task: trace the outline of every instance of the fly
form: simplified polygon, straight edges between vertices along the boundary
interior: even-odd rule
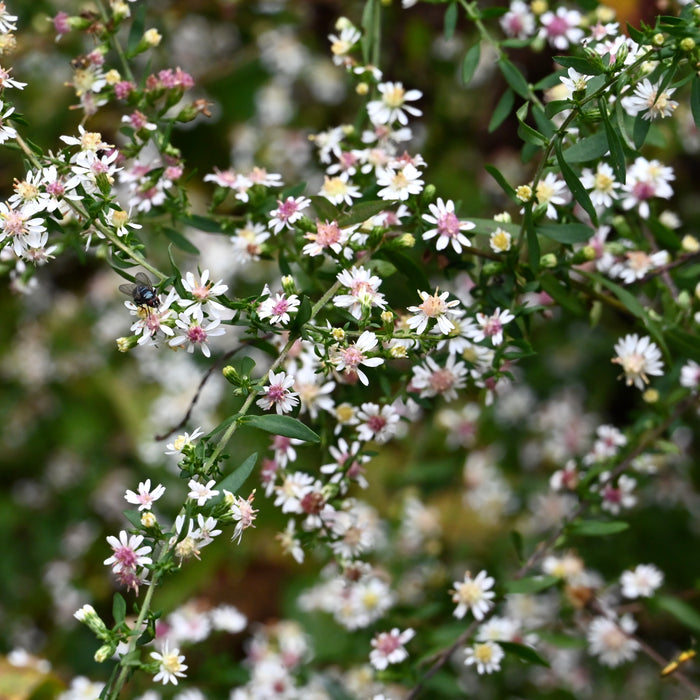
[[[135,283],[123,284],[119,286],[119,290],[132,298],[133,302],[138,306],[145,307],[149,314],[151,308],[157,308],[161,305],[158,293],[145,273],[141,272],[137,272],[135,276]]]

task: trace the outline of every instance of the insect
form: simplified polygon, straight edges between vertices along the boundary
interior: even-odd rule
[[[131,297],[134,303],[138,306],[145,307],[150,314],[150,308],[157,308],[160,304],[160,300],[157,292],[144,272],[137,272],[135,276],[135,283],[123,284],[119,286],[119,290]]]
[[[680,653],[677,657],[661,670],[660,675],[663,677],[667,676],[676,671],[680,666],[682,664],[692,659],[696,656],[695,650],[691,649]]]

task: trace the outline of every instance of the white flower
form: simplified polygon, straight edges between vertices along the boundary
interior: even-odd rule
[[[281,415],[290,411],[299,403],[298,395],[291,388],[294,384],[295,378],[291,375],[288,376],[284,371],[276,373],[269,371],[269,384],[265,386],[261,392],[264,396],[255,403],[265,410],[269,410],[274,406],[277,413]]]
[[[622,595],[627,598],[649,597],[653,596],[655,592],[663,583],[664,575],[657,567],[652,564],[640,564],[633,570],[624,571],[620,579],[622,590]]]
[[[640,645],[631,635],[636,628],[636,623],[629,615],[625,615],[617,621],[600,616],[593,619],[588,629],[587,636],[589,647],[589,653],[598,657],[601,664],[613,668],[633,659]]]
[[[628,334],[615,345],[614,349],[617,354],[611,361],[621,365],[628,387],[633,384],[641,390],[645,389],[645,385],[649,383],[648,375],[659,376],[663,374],[663,363],[661,359],[661,352],[656,344],[652,342],[649,336],[640,337],[636,334]]]
[[[385,443],[395,435],[400,420],[400,416],[395,408],[391,405],[385,405],[381,407],[377,404],[369,402],[361,404],[361,409],[356,416],[361,422],[357,429],[359,439],[363,441],[374,440],[379,443]]]
[[[365,387],[370,383],[366,375],[359,366],[376,367],[384,363],[384,359],[379,357],[367,357],[367,353],[374,349],[378,343],[376,335],[371,331],[364,331],[355,343],[348,346],[349,347],[337,350],[333,358],[333,363],[338,371],[342,371],[347,375],[353,376],[356,375]]]
[[[407,114],[414,116],[421,116],[422,112],[418,109],[405,103],[417,100],[422,97],[422,93],[416,89],[405,91],[402,82],[387,82],[378,84],[377,88],[383,99],[371,101],[367,104],[367,109],[371,122],[376,125],[389,125],[396,121],[405,126],[408,122]]]
[[[501,17],[500,22],[501,27],[507,36],[519,39],[525,39],[533,35],[535,32],[536,23],[534,14],[530,11],[530,5],[522,0],[513,0],[510,4],[509,10]]]
[[[177,685],[179,677],[183,677],[187,674],[183,672],[189,667],[183,663],[185,656],[179,654],[178,647],[169,652],[167,641],[161,653],[155,652],[151,652],[151,657],[160,663],[158,671],[154,677],[155,682],[162,681],[163,685],[170,683]]]
[[[467,372],[464,362],[457,362],[455,355],[450,355],[444,367],[439,366],[431,357],[426,357],[423,365],[414,366],[410,389],[420,390],[420,397],[432,397],[440,395],[447,401],[457,399],[457,390],[464,388]]]
[[[584,32],[580,27],[582,20],[581,14],[575,10],[569,10],[563,7],[559,7],[555,13],[548,11],[541,15],[540,20],[542,27],[539,34],[540,37],[546,38],[550,45],[559,50],[566,50],[570,44],[576,44],[583,38]]]
[[[469,609],[477,620],[481,620],[493,605],[491,599],[495,597],[495,592],[491,590],[495,582],[493,578],[489,576],[486,571],[482,570],[473,579],[469,572],[464,573],[464,581],[457,581],[453,582],[452,601],[458,605],[452,614],[461,620]]]
[[[671,116],[678,106],[678,102],[671,100],[670,97],[676,88],[667,88],[659,94],[660,83],[653,86],[649,79],[645,78],[642,82],[635,87],[633,95],[622,97],[620,101],[622,106],[629,115],[636,116],[642,111],[642,119],[651,120]]]
[[[447,335],[456,327],[448,316],[455,316],[458,312],[453,308],[459,305],[459,300],[445,301],[450,293],[446,291],[438,295],[438,289],[433,296],[425,291],[417,291],[423,301],[420,305],[407,307],[415,315],[408,319],[407,324],[409,328],[420,334],[424,332],[430,319],[434,319],[441,334]]]
[[[336,277],[341,284],[349,289],[349,294],[340,294],[333,297],[333,304],[339,308],[347,308],[351,315],[357,319],[361,319],[363,310],[377,306],[383,309],[386,305],[383,294],[377,291],[383,281],[364,267],[360,266],[342,270]]]
[[[617,193],[621,185],[616,181],[612,167],[601,160],[597,165],[595,173],[588,168],[583,168],[581,176],[581,183],[590,193],[591,201],[598,212],[608,207],[612,206],[614,201],[617,197]]]
[[[332,177],[325,176],[323,185],[318,194],[324,197],[337,206],[344,203],[351,207],[354,198],[360,198],[362,194],[358,186],[354,185],[342,176]]]
[[[470,247],[472,242],[461,232],[475,228],[475,224],[470,221],[462,221],[454,214],[455,206],[452,200],[444,201],[439,197],[436,204],[429,204],[430,214],[422,215],[422,219],[437,226],[424,232],[422,236],[423,240],[428,240],[438,235],[436,249],[440,251],[451,245],[454,251],[459,254],[463,251],[461,246]]]
[[[546,217],[552,219],[557,219],[557,212],[554,205],[560,206],[567,204],[570,200],[570,194],[566,182],[562,179],[558,179],[555,173],[549,171],[546,176],[537,183],[535,194],[538,205],[546,205]]]
[[[190,491],[188,497],[197,500],[197,505],[202,506],[210,499],[219,494],[219,491],[213,488],[216,483],[214,479],[209,480],[206,484],[199,482],[194,479],[191,479],[188,484]]]
[[[410,195],[420,194],[423,189],[424,182],[421,178],[421,173],[413,164],[409,163],[397,170],[391,167],[388,167],[379,171],[377,177],[377,184],[383,188],[378,191],[378,196],[384,200],[395,201],[397,200],[406,201]]]
[[[465,665],[475,665],[479,675],[490,674],[500,670],[500,664],[504,657],[505,653],[500,645],[492,641],[487,641],[480,643],[475,643],[473,646],[466,649]]]
[[[570,98],[574,92],[582,92],[586,90],[588,81],[592,76],[581,74],[573,68],[569,68],[566,77],[562,76],[560,79],[561,83],[564,85],[568,92],[567,98]]]
[[[210,337],[224,335],[225,329],[219,325],[221,324],[221,318],[215,318],[204,325],[204,320],[201,313],[194,312],[191,316],[189,312],[182,312],[176,321],[176,325],[180,330],[180,334],[172,338],[169,342],[170,347],[175,347],[186,344],[188,353],[193,353],[195,347],[199,347],[205,357],[211,357],[211,352],[207,343]]]
[[[130,490],[126,490],[125,499],[130,503],[139,506],[138,511],[150,510],[153,503],[161,497],[165,493],[166,487],[160,484],[151,491],[151,482],[148,478],[146,481],[138,483],[138,494]]]
[[[266,284],[262,294],[269,294],[268,298],[261,302],[256,313],[261,320],[269,319],[270,324],[287,325],[291,319],[290,313],[294,313],[298,310],[300,303],[299,297],[293,294],[288,297],[283,293],[278,293],[273,296]]]
[[[627,179],[622,189],[626,193],[622,203],[623,209],[627,210],[638,206],[640,217],[647,219],[650,214],[649,200],[655,197],[669,199],[673,194],[673,189],[668,183],[676,178],[672,167],[664,165],[655,159],[650,161],[640,156],[627,171]]]
[[[415,632],[411,627],[401,632],[398,628],[394,628],[389,632],[382,632],[377,634],[371,641],[371,645],[373,649],[370,653],[370,663],[378,670],[385,670],[389,664],[395,664],[400,663],[409,657],[404,645],[415,636]]]
[[[692,390],[697,391],[700,386],[700,364],[690,359],[681,369],[680,384],[684,387]]]
[[[503,343],[503,326],[513,320],[515,317],[509,310],[497,308],[493,315],[487,316],[480,312],[476,314],[476,320],[480,327],[473,327],[470,331],[472,339],[477,343],[489,337],[494,347]]]

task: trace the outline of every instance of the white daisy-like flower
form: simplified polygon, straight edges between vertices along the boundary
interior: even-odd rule
[[[571,196],[567,184],[563,179],[559,179],[555,173],[549,172],[537,184],[535,192],[536,199],[538,206],[546,205],[546,209],[545,216],[550,219],[557,219],[557,212],[555,206],[559,206],[567,204],[570,200]]]
[[[581,182],[584,187],[590,191],[590,198],[592,203],[598,212],[604,209],[612,206],[621,185],[616,181],[612,167],[601,160],[597,165],[595,172],[588,168],[583,168],[581,176]]]
[[[277,293],[273,296],[266,284],[263,293],[269,295],[265,300],[260,303],[256,312],[258,316],[261,320],[269,319],[269,322],[274,325],[287,325],[291,319],[290,313],[295,313],[301,304],[299,298],[295,293],[288,296],[284,293]]]
[[[486,642],[476,643],[472,646],[467,648],[464,662],[466,666],[475,665],[478,675],[489,674],[500,670],[500,664],[505,656],[505,653],[500,645],[492,641],[484,641]]]
[[[503,327],[516,317],[509,310],[497,308],[495,312],[489,316],[480,312],[476,313],[476,320],[478,324],[470,329],[472,339],[476,342],[489,338],[494,346],[502,345],[503,339]]]
[[[642,118],[651,121],[661,118],[672,116],[679,103],[669,98],[676,88],[666,88],[659,94],[660,84],[653,85],[647,77],[635,87],[633,95],[622,97],[620,101],[623,108],[630,116],[636,116],[641,113]]]
[[[269,371],[269,383],[263,388],[261,392],[263,396],[255,402],[264,410],[269,410],[274,406],[277,413],[281,414],[290,412],[299,402],[299,398],[296,392],[292,390],[295,380],[294,375],[287,375],[284,371],[277,373]]]
[[[362,194],[358,186],[354,185],[348,180],[342,176],[331,177],[325,176],[323,185],[319,191],[319,195],[324,197],[333,204],[338,205],[345,203],[346,205],[351,206],[354,199],[361,198]]]
[[[378,191],[378,196],[384,200],[393,201],[399,200],[404,202],[412,195],[416,195],[422,193],[424,182],[421,178],[421,173],[414,165],[410,163],[399,169],[388,167],[379,171],[377,175],[377,184],[383,188]]]
[[[408,114],[421,117],[422,113],[418,108],[405,104],[422,98],[422,93],[415,89],[406,91],[401,82],[387,82],[378,84],[377,88],[383,97],[379,100],[370,101],[367,105],[368,116],[374,125],[389,125],[397,121],[404,127],[408,122]]]
[[[460,303],[458,299],[447,301],[450,292],[438,293],[437,288],[434,296],[425,291],[417,291],[423,302],[419,305],[408,307],[408,311],[414,314],[406,323],[409,328],[420,334],[425,331],[430,320],[434,319],[440,332],[444,335],[448,335],[456,326],[449,317],[458,315],[459,311],[455,309]]]
[[[634,385],[641,390],[645,390],[645,385],[649,383],[649,376],[663,376],[663,363],[661,359],[661,352],[655,343],[647,336],[640,337],[636,334],[628,334],[613,347],[617,354],[611,361],[621,366],[624,372],[625,379],[628,386]]]
[[[684,387],[696,391],[700,388],[700,364],[690,359],[681,369],[680,384]]]
[[[639,648],[639,644],[631,635],[636,628],[636,624],[631,616],[626,615],[618,620],[614,620],[601,616],[594,618],[588,629],[587,636],[589,647],[589,653],[597,657],[602,665],[614,668],[626,662],[634,659]]]
[[[160,484],[151,491],[151,479],[138,483],[138,494],[131,490],[127,490],[125,496],[125,500],[130,503],[139,506],[138,511],[150,510],[154,502],[160,498],[165,493],[166,487]]]
[[[455,215],[455,206],[452,200],[443,201],[442,198],[438,198],[436,204],[429,205],[430,214],[425,214],[421,217],[429,223],[435,224],[435,227],[424,232],[422,236],[423,240],[429,240],[437,235],[436,247],[438,251],[443,250],[450,244],[456,253],[461,254],[463,246],[467,247],[471,246],[471,242],[462,232],[475,228],[475,224],[470,221],[462,221]]]
[[[151,657],[159,663],[159,667],[157,672],[153,679],[155,682],[162,681],[163,685],[170,683],[174,685],[178,685],[178,678],[185,677],[185,672],[188,667],[184,662],[186,656],[180,655],[178,647],[171,651],[169,650],[167,640],[161,653],[155,652],[151,652]]]
[[[193,479],[191,479],[188,484],[190,491],[188,497],[196,500],[198,506],[202,506],[209,500],[219,494],[218,490],[213,488],[217,482],[214,479],[210,480],[205,484]]]
[[[382,282],[381,278],[373,274],[366,268],[360,266],[342,270],[337,276],[338,281],[349,290],[349,293],[336,295],[333,299],[334,305],[340,308],[346,308],[352,316],[359,320],[362,316],[364,310],[377,306],[384,309],[386,305],[383,293],[377,291]]]
[[[632,570],[625,571],[621,576],[620,580],[622,591],[622,595],[627,598],[651,597],[662,584],[664,579],[663,572],[652,564],[639,564]]]
[[[493,606],[492,600],[495,596],[495,592],[491,590],[495,582],[493,578],[489,576],[486,571],[482,570],[473,578],[469,572],[465,573],[463,581],[457,581],[453,582],[452,601],[458,605],[452,614],[461,620],[469,610],[477,620],[482,620],[486,614]]]
[[[348,347],[337,350],[333,358],[333,362],[337,370],[351,376],[356,375],[365,387],[370,383],[365,373],[359,368],[362,366],[371,367],[375,367],[384,363],[384,359],[380,357],[368,357],[366,354],[375,349],[378,343],[376,335],[371,331],[364,331],[360,336],[355,343],[349,345]]]
[[[411,628],[401,631],[397,628],[393,628],[390,632],[382,632],[377,634],[371,641],[372,650],[370,653],[370,662],[376,669],[381,671],[386,669],[389,664],[395,664],[400,663],[406,659],[409,655],[404,645],[412,639],[415,635],[415,631]]]

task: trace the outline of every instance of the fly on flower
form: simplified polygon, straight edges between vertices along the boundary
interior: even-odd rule
[[[132,298],[133,302],[138,306],[145,307],[150,315],[150,308],[157,308],[161,305],[158,293],[145,273],[141,272],[137,272],[135,276],[135,283],[123,284],[119,286],[119,290]]]

